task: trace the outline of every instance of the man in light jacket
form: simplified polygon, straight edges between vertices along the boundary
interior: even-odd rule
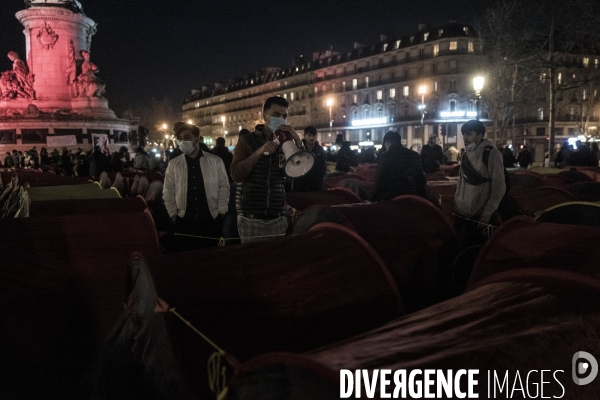
[[[169,162],[165,174],[163,193],[164,202],[168,213],[174,223],[172,230],[161,243],[168,252],[184,251],[217,246],[221,233],[221,215],[227,213],[229,197],[229,183],[223,162],[219,157],[204,151],[200,147],[200,129],[195,125],[178,122],[173,129],[180,148],[183,153]]]
[[[470,120],[461,127],[466,151],[461,159],[461,168],[455,194],[455,207],[457,215],[455,229],[464,247],[483,243],[487,237],[484,233],[484,229],[490,224],[495,225],[492,216],[497,210],[506,191],[506,187],[502,154],[489,140],[484,140],[485,128],[481,122],[476,120]]]

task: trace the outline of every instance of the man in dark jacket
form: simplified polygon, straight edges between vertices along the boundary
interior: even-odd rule
[[[372,201],[389,200],[401,195],[417,195],[425,198],[426,194],[426,179],[425,175],[419,154],[402,146],[399,132],[388,131],[383,138],[383,144],[386,150],[381,156],[378,162],[374,182],[374,187]]]
[[[423,168],[426,173],[434,173],[440,171],[440,167],[443,163],[444,155],[443,150],[440,145],[437,144],[437,134],[432,134],[429,139],[428,143],[422,148],[420,156]]]
[[[527,169],[532,163],[533,159],[531,154],[527,148],[527,146],[523,146],[523,148],[519,153],[517,158],[517,162],[521,168]]]
[[[221,137],[216,139],[216,145],[211,152],[221,158],[224,164],[227,174],[229,182],[233,182],[231,175],[231,164],[233,156],[229,149],[225,146],[226,142],[225,138]],[[199,143],[203,144],[202,142]]]
[[[301,192],[318,191],[322,190],[325,176],[327,172],[327,154],[326,152],[316,139],[317,135],[317,130],[313,126],[309,126],[304,129],[304,136],[303,143],[306,149],[314,154],[315,160],[314,168],[309,173],[302,177],[291,179],[291,192]]]

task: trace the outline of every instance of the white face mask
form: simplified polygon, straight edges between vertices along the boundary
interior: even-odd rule
[[[276,129],[281,125],[285,125],[286,123],[286,119],[278,117],[269,117],[269,120],[268,127],[271,132],[275,132]]]
[[[477,144],[477,143],[474,142],[470,144],[465,146],[466,151],[473,151],[475,148]]]
[[[193,141],[179,141],[178,143],[180,148],[183,153],[187,155],[191,154],[194,150],[196,146],[195,146]]]

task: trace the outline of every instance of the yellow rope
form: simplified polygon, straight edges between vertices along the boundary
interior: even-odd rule
[[[484,230],[483,228],[483,233],[489,238],[493,232],[497,227],[497,226],[489,224],[484,223],[479,221],[453,213],[452,215],[456,217],[470,221],[485,226]]]
[[[221,366],[222,359],[227,353],[219,347],[211,340],[178,313],[174,307],[168,310],[176,316],[217,351],[212,354],[207,363],[207,369],[210,389],[217,394],[217,400],[223,400],[227,397],[228,389],[226,386],[226,366]]]
[[[211,237],[207,237],[195,235],[183,234],[179,233],[175,233],[175,235],[180,236],[192,237],[197,238],[206,239],[217,240],[219,241],[219,245],[220,247],[222,242],[224,244],[228,240],[240,240],[240,238],[226,238],[222,237],[218,238]],[[244,239],[250,239],[263,238],[274,237],[285,236],[285,234],[275,234],[271,235],[256,236],[248,237],[244,237]]]

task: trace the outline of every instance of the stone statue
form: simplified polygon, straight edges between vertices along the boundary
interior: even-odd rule
[[[8,53],[8,57],[13,63],[13,70],[3,72],[0,78],[0,89],[2,97],[12,99],[19,97],[31,99],[35,99],[35,92],[33,87],[34,79],[34,75],[30,73],[29,69],[26,63],[21,60],[16,52],[12,51]]]
[[[73,42],[71,39],[68,54],[67,83],[72,89],[72,95],[75,97],[101,97],[105,90],[105,83],[94,75],[98,71],[98,67],[90,61],[90,53],[86,50],[80,50],[81,59],[77,59]]]
[[[33,104],[29,104],[28,106],[22,114],[23,117],[32,118],[36,118],[40,116],[40,111],[37,107],[37,106]]]
[[[81,74],[77,77],[79,96],[92,97],[101,97],[105,90],[105,83],[94,75],[98,71],[98,67],[89,61],[90,57],[89,51],[81,50],[80,53],[83,59],[83,63],[81,65]]]

